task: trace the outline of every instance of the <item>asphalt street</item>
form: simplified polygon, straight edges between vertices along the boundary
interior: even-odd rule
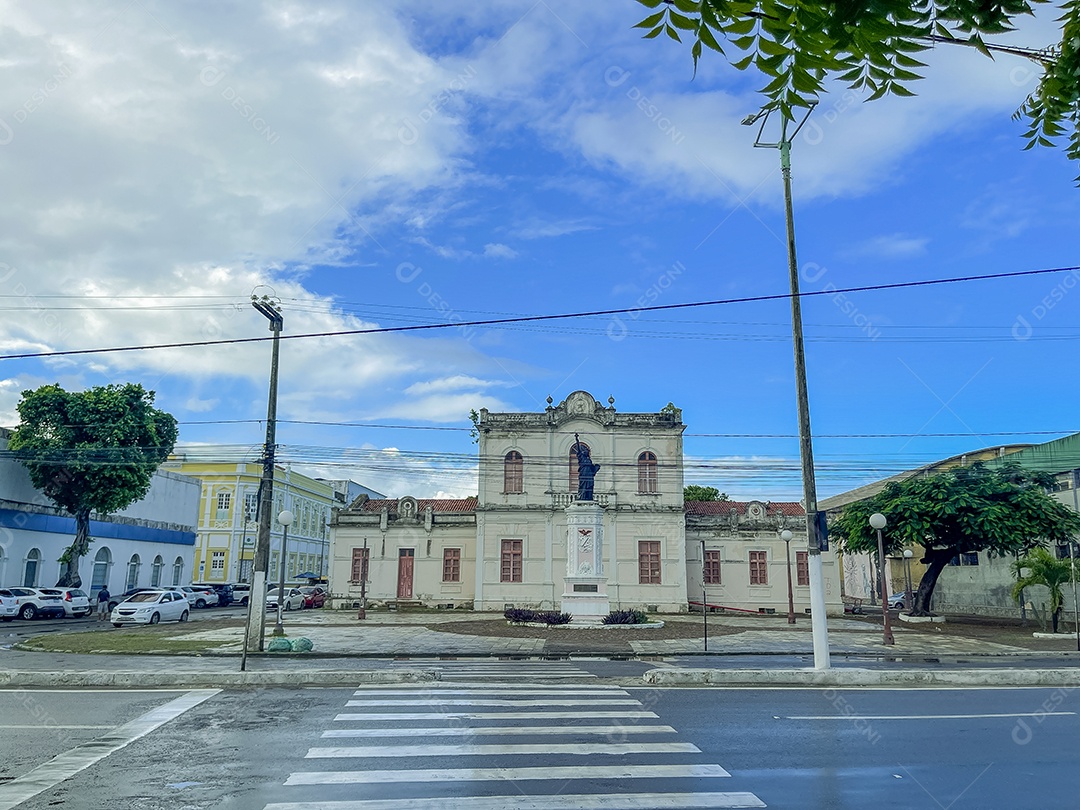
[[[7,782],[0,782],[0,807],[130,810],[457,810],[555,810],[559,808],[711,808],[728,806],[802,808],[1062,808],[1080,806],[1080,756],[1074,743],[1080,733],[1080,689],[664,689],[603,684],[589,661],[444,661],[441,683],[325,688],[72,693],[22,690],[0,691]],[[41,792],[14,805],[4,802],[26,786],[28,771],[36,766]],[[83,767],[51,787],[45,784],[74,763]],[[45,728],[43,716],[72,729]],[[48,760],[69,745],[59,763]]]

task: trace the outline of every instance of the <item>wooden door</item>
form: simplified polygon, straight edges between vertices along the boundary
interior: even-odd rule
[[[397,599],[411,599],[413,595],[413,575],[414,549],[408,548],[399,550],[399,561],[398,576]]]

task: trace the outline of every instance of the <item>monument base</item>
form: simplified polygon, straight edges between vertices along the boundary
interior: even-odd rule
[[[603,619],[610,613],[610,602],[606,591],[607,577],[578,576],[565,578],[560,610],[573,616],[571,624],[579,625],[583,624],[594,625],[602,624]]]

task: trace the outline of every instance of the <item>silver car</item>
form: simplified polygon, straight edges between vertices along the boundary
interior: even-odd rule
[[[10,590],[4,589],[0,589],[0,620],[5,622],[12,621],[18,614],[18,601],[16,597]]]
[[[116,628],[130,623],[141,624],[156,624],[162,621],[173,621],[186,622],[190,614],[190,606],[183,591],[171,590],[148,590],[137,593],[120,603],[113,609],[110,620]]]

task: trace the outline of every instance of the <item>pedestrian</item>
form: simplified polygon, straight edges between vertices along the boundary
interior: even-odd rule
[[[109,603],[111,595],[106,586],[103,585],[97,596],[97,619],[108,619],[109,613]]]

